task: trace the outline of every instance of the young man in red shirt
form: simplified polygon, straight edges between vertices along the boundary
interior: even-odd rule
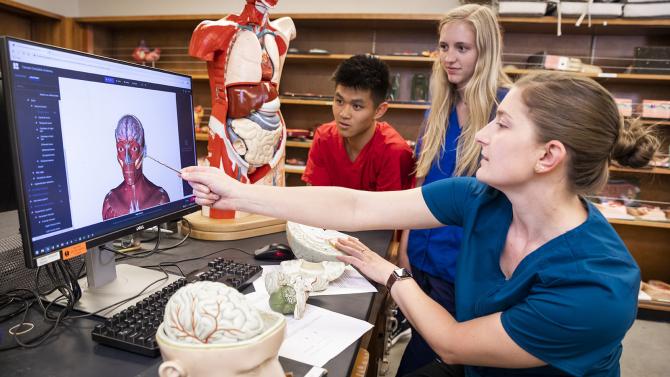
[[[332,108],[334,120],[317,128],[309,154],[305,171],[301,180],[315,186],[338,186],[367,191],[386,191],[406,189],[411,185],[414,160],[412,151],[402,136],[387,123],[378,121],[384,115],[388,108],[386,100],[390,85],[388,68],[384,62],[372,56],[364,55],[356,55],[342,62],[335,71],[333,78],[336,85]]]

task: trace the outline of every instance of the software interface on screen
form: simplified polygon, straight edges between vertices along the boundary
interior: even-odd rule
[[[141,222],[195,206],[191,187],[172,170],[196,164],[192,117],[191,78],[9,39],[8,44],[8,57],[10,61],[12,104],[14,110],[26,214],[32,242],[33,257],[38,258],[61,248],[109,234]]]

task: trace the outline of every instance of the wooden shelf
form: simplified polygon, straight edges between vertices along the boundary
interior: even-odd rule
[[[320,100],[302,99],[280,96],[281,104],[286,105],[297,105],[320,106],[332,106],[332,100]],[[415,104],[393,103],[389,103],[389,108],[392,109],[420,110],[426,110],[431,106],[427,103],[425,104]]]
[[[311,148],[312,142],[311,140],[307,141],[287,140],[286,142],[286,146],[289,147],[300,148],[304,148],[308,149]]]
[[[272,13],[272,19],[288,16],[298,23],[308,25],[312,24],[321,25],[325,22],[330,23],[342,23],[373,26],[385,25],[391,27],[397,26],[408,27],[407,21],[412,21],[412,27],[416,26],[432,28],[444,16],[440,14],[402,14],[338,13]],[[610,19],[592,18],[590,29],[585,18],[579,27],[575,26],[577,19],[573,18],[563,18],[561,23],[564,33],[610,34],[628,33],[633,30],[638,34],[668,33],[662,29],[670,28],[670,19],[626,19],[622,18]],[[119,28],[144,27],[164,27],[168,26],[185,27],[190,27],[204,20],[217,20],[223,18],[227,14],[195,14],[191,15],[122,16],[86,17],[74,18],[75,22]],[[499,17],[499,21],[505,32],[519,32],[542,33],[556,31],[557,17],[547,17]],[[55,19],[63,17],[9,0],[0,0],[0,6],[10,7],[18,10],[22,9],[31,14]]]
[[[208,141],[208,133],[200,132],[195,132],[195,137],[196,141]]]
[[[0,9],[5,9],[18,14],[28,15],[26,16],[48,19],[57,21],[61,21],[66,17],[50,12],[31,6],[20,3],[16,1],[8,0],[0,0]]]
[[[330,62],[336,64],[353,56],[352,54],[287,54],[287,61],[300,62]],[[407,56],[385,55],[376,55],[380,60],[391,63],[407,65],[413,65],[428,66],[433,64],[434,58],[422,56]]]
[[[663,302],[657,301],[638,301],[638,307],[644,309],[663,311],[667,311],[670,312],[670,303]]]
[[[305,170],[305,167],[303,166],[299,166],[285,165],[285,173],[290,174],[303,174]]]
[[[601,80],[629,82],[647,82],[652,83],[656,81],[665,81],[670,85],[670,75],[646,74],[611,73],[604,73],[598,74],[575,72],[564,72],[577,76],[589,77],[597,80]],[[505,72],[510,75],[523,75],[534,72],[543,71],[543,70],[508,68],[504,68]],[[549,71],[552,72],[562,72],[560,71]]]
[[[280,14],[273,14],[272,18],[289,17],[295,20],[341,20],[346,21],[350,20],[371,21],[438,21],[444,16],[441,14],[414,14],[410,13],[396,14],[368,13],[284,13]]]
[[[670,126],[670,121],[668,120],[663,120],[657,119],[659,120],[653,119],[646,119],[640,118],[640,122],[643,124],[649,125],[668,126]]]
[[[592,18],[591,23],[594,25],[624,25],[637,28],[642,27],[670,27],[670,19],[664,18]],[[557,17],[553,16],[537,17],[520,17],[500,16],[499,21],[504,24],[546,24],[555,25],[557,22]],[[561,23],[564,24],[574,24],[578,20],[575,18],[569,18],[563,17]],[[586,20],[581,25],[585,25]]]
[[[655,167],[648,169],[635,169],[631,168],[619,167],[610,166],[609,170],[612,172],[633,173],[638,174],[653,174],[666,175],[670,175],[670,169],[666,168],[661,168]]]
[[[591,27],[589,27],[587,19],[582,20],[580,26],[576,26],[577,18],[562,18],[561,23],[562,31],[566,34],[587,34],[602,35],[628,33],[633,31],[637,34],[648,34],[667,33],[667,28],[670,27],[670,19],[654,18],[640,18],[636,19],[624,18],[611,18],[607,19],[599,18],[591,18]],[[557,28],[557,17],[553,16],[539,17],[510,17],[504,16],[499,18],[499,22],[505,32],[547,33],[548,32],[555,32]]]
[[[663,81],[670,85],[670,75],[633,74],[615,73],[592,74],[576,72],[564,72],[570,74],[593,78],[597,80],[619,81],[626,82],[644,82]],[[390,58],[394,58],[394,61],[413,64],[417,63],[424,64],[432,63],[432,58],[422,57],[407,57],[385,56]],[[314,55],[314,60],[317,61],[320,59],[337,61],[346,59],[352,55],[344,55],[332,54],[330,55]],[[508,74],[514,76],[523,75],[534,72],[541,70],[506,68],[503,70]],[[194,81],[208,81],[209,77],[207,73],[195,73],[184,71],[175,71],[183,74],[190,75]],[[312,55],[286,55],[291,59],[301,60],[305,56],[312,56]],[[670,121],[659,120],[660,124],[661,123],[670,125]],[[644,119],[645,122],[653,123],[656,120]],[[552,72],[560,72],[558,71],[549,71]]]
[[[608,222],[611,224],[615,224],[632,226],[636,226],[654,228],[659,228],[670,229],[670,222],[655,221],[639,220],[629,220],[621,219],[607,218]]]
[[[282,105],[297,105],[320,106],[332,106],[332,100],[316,100],[300,99],[280,96],[280,101]]]

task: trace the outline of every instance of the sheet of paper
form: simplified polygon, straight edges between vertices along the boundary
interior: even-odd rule
[[[652,300],[651,296],[650,296],[645,292],[641,290],[640,289],[638,296],[638,300],[643,301],[648,301]]]
[[[339,354],[373,327],[370,323],[322,308],[307,304],[303,319],[295,320],[292,315],[286,315],[287,329],[285,338],[279,351],[280,356],[301,362],[310,365],[320,367]],[[248,300],[261,310],[269,311],[268,294],[259,292],[254,292],[246,295]]]
[[[325,290],[320,292],[314,292],[310,293],[310,296],[332,295],[364,293],[374,293],[378,290],[364,277],[355,269],[351,266],[347,266],[343,274],[337,279],[329,283],[329,287]],[[268,272],[274,270],[278,270],[282,267],[278,265],[268,265],[263,267],[262,276],[253,282],[254,289],[258,292],[268,293],[265,287],[265,277]]]
[[[306,377],[321,377],[326,375],[327,373],[327,371],[325,369],[317,367],[313,367],[305,376]]]

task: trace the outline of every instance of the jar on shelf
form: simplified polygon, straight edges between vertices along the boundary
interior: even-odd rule
[[[391,89],[389,97],[391,101],[398,101],[399,99],[400,85],[400,80],[401,78],[399,73],[395,73],[391,78]]]
[[[413,76],[412,81],[412,86],[411,99],[414,101],[428,101],[428,79],[424,74],[418,73]]]

